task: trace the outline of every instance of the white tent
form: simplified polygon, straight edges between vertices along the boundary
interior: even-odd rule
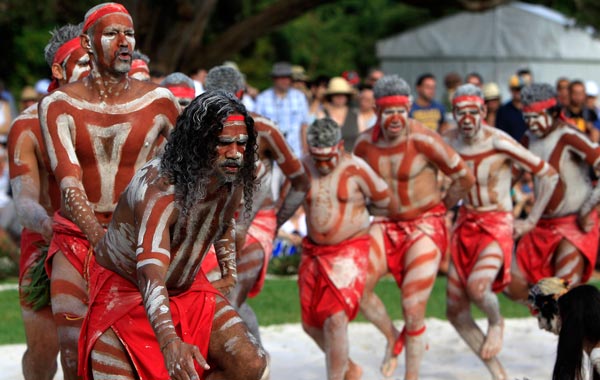
[[[412,30],[381,40],[377,44],[377,54],[384,72],[398,74],[413,85],[420,74],[431,71],[438,79],[438,100],[443,92],[443,76],[454,71],[463,76],[470,72],[479,72],[486,82],[495,82],[499,84],[505,101],[509,99],[508,80],[519,68],[531,69],[535,81],[554,84],[557,78],[564,76],[571,79],[594,80],[600,84],[600,40],[593,36],[591,28],[586,29],[576,26],[574,21],[547,7],[519,2],[514,2],[479,13],[462,12]]]

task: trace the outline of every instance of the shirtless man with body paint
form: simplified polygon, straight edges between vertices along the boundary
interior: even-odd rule
[[[277,231],[282,224],[291,217],[302,203],[310,185],[308,177],[300,161],[293,152],[282,134],[273,122],[255,113],[250,113],[254,120],[257,133],[258,145],[257,180],[260,186],[254,193],[252,211],[248,213],[239,213],[236,228],[240,250],[237,257],[238,273],[238,284],[227,297],[237,309],[241,308],[246,299],[258,295],[262,287],[273,248],[273,242]],[[240,72],[229,66],[216,66],[208,72],[204,85],[207,91],[220,89],[235,94],[240,100],[243,95],[244,79]],[[280,200],[281,205],[277,208],[271,191],[272,173],[275,162],[280,167],[283,174],[292,187]],[[255,318],[251,309],[244,308],[244,317]],[[253,329],[254,333],[258,334],[258,329]],[[211,270],[207,265],[202,267]]]
[[[410,109],[410,86],[396,75],[379,78],[374,88],[379,122],[372,128],[362,133],[355,146],[354,153],[365,160],[386,182],[391,189],[392,197],[387,217],[374,221],[370,231],[373,239],[366,287],[361,303],[361,311],[386,337],[387,345],[381,370],[385,376],[391,376],[397,365],[397,356],[406,344],[406,359],[405,380],[418,379],[420,363],[426,347],[424,318],[426,305],[436,277],[441,256],[447,247],[446,208],[455,205],[459,199],[463,198],[474,183],[473,175],[459,155],[435,133],[407,116]],[[402,306],[405,324],[402,334],[396,330],[381,301],[373,291],[378,279],[389,271],[394,275],[402,294]],[[452,182],[443,200],[437,180],[438,169],[451,178]]]
[[[90,55],[92,66],[90,75],[82,81],[65,85],[44,98],[39,105],[40,123],[52,170],[60,187],[61,207],[54,217],[53,236],[48,255],[48,270],[51,282],[52,309],[58,329],[61,358],[66,380],[75,379],[77,367],[77,341],[82,320],[87,310],[86,268],[92,256],[92,250],[102,236],[110,220],[118,198],[136,171],[154,154],[162,138],[168,136],[180,111],[170,91],[152,84],[128,78],[135,41],[131,17],[121,4],[105,3],[92,8],[85,16],[81,45]]]
[[[589,177],[589,168],[600,171],[600,146],[594,143],[568,123],[556,102],[554,88],[547,84],[533,84],[522,89],[523,114],[529,129],[526,133],[524,143],[532,152],[548,162],[559,173],[560,179],[537,225],[528,233],[522,237],[517,245],[516,259],[512,266],[512,281],[506,292],[510,298],[523,302],[527,301],[528,289],[543,278],[555,276],[567,280],[570,286],[587,282],[590,277],[596,262],[598,243],[598,217],[595,209],[600,200],[600,183],[594,188]],[[545,189],[536,183],[534,187],[535,199],[542,197]]]
[[[96,261],[90,282],[90,309],[83,326],[80,341],[80,374],[86,379],[131,379],[178,380],[199,379],[257,380],[268,377],[266,353],[219,290],[226,294],[235,284],[236,272],[235,213],[243,196],[245,213],[251,210],[255,176],[256,136],[251,118],[240,101],[230,94],[220,91],[209,91],[196,98],[179,118],[161,156],[150,161],[137,172],[121,197],[107,231],[96,247]],[[222,278],[211,285],[199,266],[212,243],[215,245]]]
[[[37,103],[26,109],[13,122],[8,137],[8,158],[11,183],[17,214],[22,225],[19,286],[21,310],[24,324],[27,347],[22,360],[23,375],[25,380],[48,380],[53,379],[57,369],[56,359],[59,351],[57,333],[49,300],[49,280],[44,269],[45,254],[52,236],[52,215],[60,206],[60,191],[52,173],[43,142],[37,111]],[[54,31],[51,39],[45,49],[45,55],[52,72],[51,90],[67,83],[81,79],[89,73],[89,57],[80,43],[81,26],[66,25]],[[29,286],[44,286],[46,290],[40,294]]]
[[[500,311],[496,293],[502,291],[510,282],[510,271],[515,238],[533,229],[548,203],[558,180],[558,174],[550,165],[533,154],[507,134],[484,123],[486,110],[481,89],[471,84],[466,84],[457,88],[452,100],[454,117],[459,127],[446,133],[446,140],[461,155],[476,177],[476,181],[460,209],[451,240],[451,264],[448,273],[447,298],[447,317],[468,345],[484,363],[495,380],[506,380],[507,376],[497,356],[502,347],[504,323]],[[511,191],[511,185],[513,165],[534,175],[541,191],[527,219],[513,222]],[[477,325],[471,314],[471,303],[475,304],[488,317],[488,329],[485,335]]]
[[[368,232],[370,223],[369,211],[380,214],[386,212],[390,201],[390,192],[387,185],[365,161],[345,151],[340,128],[334,120],[326,118],[317,120],[308,128],[307,137],[309,155],[304,157],[303,163],[311,180],[311,188],[304,202],[308,235],[304,240],[298,278],[303,328],[310,335],[325,354],[328,380],[356,380],[361,378],[362,369],[349,358],[349,345],[347,333],[348,323],[356,317],[366,280],[370,240]]]

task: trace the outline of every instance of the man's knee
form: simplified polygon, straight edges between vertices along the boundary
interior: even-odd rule
[[[486,279],[480,279],[482,280],[469,281],[465,289],[468,297],[472,302],[477,303],[481,303],[483,300],[487,291],[489,290],[490,282]]]

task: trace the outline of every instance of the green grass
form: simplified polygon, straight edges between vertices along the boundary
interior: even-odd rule
[[[249,303],[256,312],[259,322],[263,326],[286,323],[300,323],[300,308],[297,283],[294,279],[284,278],[270,279],[266,280],[263,290],[259,296],[250,300]],[[18,298],[17,290],[0,291],[0,340],[0,344],[24,343],[25,339]],[[400,293],[394,281],[390,278],[385,278],[376,286],[376,291],[386,305],[389,314],[395,321],[402,318],[400,306]],[[436,281],[427,307],[427,317],[445,319],[445,295],[446,277],[439,277]],[[528,309],[511,301],[502,295],[498,295],[502,313],[507,318],[529,317]],[[480,318],[484,316],[478,309],[473,310],[475,318]],[[359,314],[356,321],[365,321],[364,317]],[[12,279],[1,283],[16,283],[16,280]],[[600,287],[600,282],[596,281],[593,285]]]
[[[251,299],[249,303],[255,311],[261,325],[265,326],[275,324],[300,322],[300,309],[297,282],[288,278],[268,279],[261,293],[258,297]],[[385,304],[389,314],[394,320],[402,319],[401,306],[401,298],[399,290],[392,278],[383,278],[376,287],[376,292]],[[438,277],[428,303],[427,316],[441,319],[445,319],[446,297],[445,293],[446,283],[446,277]],[[500,293],[499,298],[502,314],[508,318],[528,317],[530,315],[527,308],[508,299]],[[473,307],[473,313],[476,318],[481,318],[485,314]],[[367,321],[360,313],[355,321]]]

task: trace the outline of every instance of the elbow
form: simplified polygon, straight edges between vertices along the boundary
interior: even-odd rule
[[[292,184],[293,189],[298,192],[307,193],[310,189],[310,181],[307,174],[303,172],[303,174],[295,179]]]

